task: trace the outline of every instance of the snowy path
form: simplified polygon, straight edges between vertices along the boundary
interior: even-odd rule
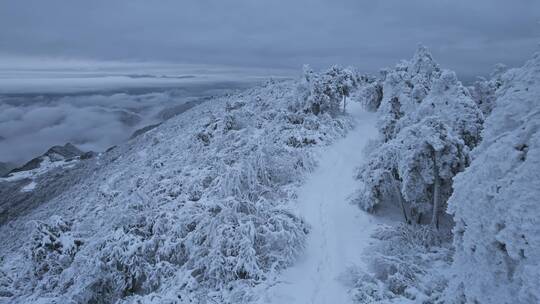
[[[351,303],[345,287],[339,282],[338,278],[348,266],[361,263],[361,254],[370,241],[370,235],[377,223],[372,216],[349,204],[346,198],[356,189],[357,183],[353,178],[354,170],[363,160],[363,148],[370,138],[376,137],[375,115],[363,111],[357,104],[349,110],[357,121],[356,127],[344,138],[322,151],[318,168],[312,174],[299,192],[298,206],[300,212],[312,227],[304,257],[295,265],[285,271],[277,284],[268,290],[259,303],[288,304],[342,304]]]

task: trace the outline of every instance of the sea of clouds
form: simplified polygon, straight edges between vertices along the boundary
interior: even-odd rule
[[[0,73],[0,162],[9,162],[19,165],[43,153],[53,145],[62,145],[68,142],[74,144],[84,151],[102,151],[128,139],[134,131],[148,125],[157,123],[166,119],[182,110],[182,103],[203,101],[210,97],[228,93],[252,86],[269,78],[267,71],[251,71],[229,70],[218,68],[176,66],[114,65],[99,66],[91,64],[68,66],[50,64],[44,68],[36,69],[31,66],[11,69],[5,67]]]

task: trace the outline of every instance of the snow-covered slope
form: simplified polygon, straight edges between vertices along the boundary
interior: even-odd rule
[[[99,155],[91,151],[86,153],[69,143],[63,146],[53,146],[46,152],[40,156],[33,159],[22,166],[11,169],[9,173],[4,176],[0,176],[0,226],[6,222],[23,214],[30,212],[38,205],[57,195],[82,179],[85,176],[78,174],[81,169],[90,165],[94,162],[93,158]]]
[[[278,278],[276,283],[265,292],[259,303],[287,304],[299,304],[318,303],[322,304],[335,303],[345,304],[352,303],[346,287],[340,278],[350,266],[361,264],[363,251],[371,242],[371,235],[376,226],[376,218],[349,203],[348,198],[357,185],[354,176],[354,168],[365,160],[363,150],[369,140],[378,135],[375,126],[375,114],[364,112],[358,104],[351,104],[350,111],[356,121],[355,127],[348,135],[331,146],[321,150],[317,168],[299,191],[298,202],[299,211],[311,228],[305,253],[296,265],[287,270]]]
[[[182,303],[229,302],[238,303],[254,299],[250,289],[292,263],[303,249],[308,228],[302,219],[292,212],[290,202],[303,178],[315,165],[312,153],[313,147],[327,144],[345,134],[351,125],[348,116],[314,115],[307,111],[296,82],[271,83],[239,94],[215,99],[192,109],[110,151],[79,172],[85,178],[58,196],[0,227],[0,234],[6,245],[0,248],[2,279],[0,283],[0,292],[8,303],[47,303],[64,302],[99,303],[144,301],[159,303],[176,301]]]
[[[0,182],[4,181],[8,182],[15,181],[27,178],[33,179],[39,176],[47,173],[54,168],[68,168],[72,167],[81,159],[87,159],[95,156],[95,153],[90,151],[86,153],[80,150],[69,142],[63,146],[53,146],[45,153],[29,161],[22,166],[14,169],[6,176],[4,178],[0,178]]]

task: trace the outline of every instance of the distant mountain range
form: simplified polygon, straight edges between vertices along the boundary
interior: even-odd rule
[[[85,156],[87,159],[93,155],[93,152],[86,153],[82,151],[72,144],[68,143],[63,146],[57,145],[52,147],[46,152],[42,155],[31,160],[22,166],[14,169],[8,173],[13,173],[32,170],[36,169],[40,167],[43,161],[57,162],[58,161],[67,161],[72,160],[77,157]]]

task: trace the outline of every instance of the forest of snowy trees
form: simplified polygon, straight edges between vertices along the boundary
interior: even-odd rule
[[[380,226],[372,237],[375,241],[363,256],[369,268],[351,267],[347,272],[351,297],[358,303],[540,303],[540,294],[540,116],[540,54],[520,68],[507,69],[499,65],[489,79],[480,79],[468,88],[462,84],[454,72],[439,67],[426,47],[420,47],[410,61],[403,61],[376,76],[362,75],[353,68],[332,67],[319,73],[306,66],[299,81],[270,82],[242,93],[216,98],[171,119],[144,134],[81,165],[81,171],[89,177],[41,206],[31,214],[22,216],[0,227],[0,235],[11,243],[0,250],[0,303],[248,303],[258,300],[254,287],[268,284],[302,255],[311,228],[293,208],[297,189],[317,164],[316,147],[331,145],[355,126],[347,113],[347,105],[358,101],[367,111],[376,112],[379,137],[364,151],[367,161],[358,168],[356,176],[358,188],[349,201],[378,218],[399,213],[399,219]]]
[[[375,213],[384,205],[392,205],[402,213],[403,223],[382,228],[373,236],[382,241],[373,247],[370,259],[373,272],[369,274],[352,270],[357,280],[353,294],[362,303],[409,300],[424,303],[539,303],[538,285],[540,281],[540,230],[538,197],[540,189],[540,168],[538,144],[540,137],[540,58],[538,54],[521,68],[505,71],[504,66],[498,64],[490,79],[481,79],[468,88],[464,87],[453,72],[440,69],[426,49],[421,46],[412,60],[400,63],[393,69],[385,70],[360,97],[368,109],[378,111],[380,140],[367,151],[369,161],[359,169],[357,177],[361,185],[352,200],[363,209]]]

